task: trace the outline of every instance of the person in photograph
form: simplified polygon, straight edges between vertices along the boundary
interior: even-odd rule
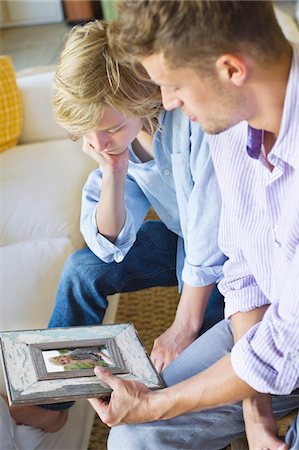
[[[113,362],[106,352],[102,351],[97,347],[80,347],[69,351],[68,353],[64,353],[60,355],[51,357],[49,358],[49,362],[55,365],[63,366],[75,364],[79,362],[84,363],[93,364],[94,367],[99,362],[103,363],[106,365],[113,365]]]
[[[111,37],[116,56],[123,61],[142,64],[154,82],[161,87],[164,109],[169,110],[180,108],[210,135],[208,139],[221,192],[222,206],[219,230],[219,246],[230,259],[223,265],[224,277],[219,287],[225,298],[226,319],[197,339],[161,373],[169,388],[152,393],[139,384],[124,382],[102,370],[97,370],[100,379],[112,387],[113,395],[109,404],[96,399],[90,401],[103,421],[112,427],[107,448],[118,450],[125,441],[127,449],[218,449],[224,447],[246,430],[250,449],[286,449],[287,445],[277,438],[275,418],[283,416],[299,405],[299,301],[298,290],[299,268],[299,204],[297,195],[299,183],[299,46],[288,42],[278,24],[270,1],[251,2],[237,1],[124,1],[120,2],[119,19],[111,26]]]
[[[70,32],[57,67],[53,90],[53,102],[56,119],[69,133],[73,139],[83,137],[84,151],[98,163],[99,167],[90,174],[82,193],[81,230],[88,246],[72,255],[66,263],[60,280],[54,309],[48,327],[63,327],[81,325],[93,325],[101,323],[107,306],[107,295],[123,292],[134,291],[155,286],[179,286],[180,300],[173,323],[154,343],[151,357],[159,372],[183,351],[202,332],[223,318],[223,299],[216,286],[222,276],[222,266],[226,258],[219,249],[217,241],[221,199],[206,137],[199,125],[191,121],[179,109],[173,112],[163,111],[159,88],[153,84],[141,66],[135,70],[119,64],[111,53],[107,38],[107,24],[97,21],[73,28]],[[30,425],[39,426],[44,414],[52,414],[47,423],[62,424],[61,417],[65,417],[69,404],[58,404],[34,408],[34,412],[21,417]],[[161,220],[143,221],[152,206]]]

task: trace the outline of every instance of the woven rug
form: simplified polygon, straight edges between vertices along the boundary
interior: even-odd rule
[[[164,288],[158,287],[125,294],[121,294],[116,319],[116,323],[121,323],[132,322],[137,330],[146,349],[150,354],[154,339],[157,337],[170,326],[173,320],[175,313],[179,297],[176,287]],[[92,431],[88,450],[106,450],[106,442],[109,428],[101,422],[96,415]]]

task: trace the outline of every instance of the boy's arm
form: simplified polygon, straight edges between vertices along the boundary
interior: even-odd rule
[[[89,146],[88,142],[84,139],[83,146],[83,151],[100,164],[102,169],[102,189],[100,194],[99,203],[96,212],[96,220],[98,231],[110,241],[114,242],[124,225],[126,216],[124,200],[125,182],[127,174],[128,166],[129,153],[128,149],[117,155],[112,155],[104,152],[100,153],[93,148]]]
[[[184,284],[182,293],[173,324],[160,336],[154,341],[154,345],[151,354],[151,358],[158,372],[160,372],[188,346],[196,339],[203,322],[205,311],[212,291],[215,285],[213,284],[201,287],[195,287]]]
[[[80,230],[88,246],[96,256],[105,262],[109,263],[114,261],[121,262],[135,242],[137,232],[142,224],[150,206],[149,202],[135,180],[133,180],[127,172],[128,156],[126,153],[122,156],[122,160],[113,160],[108,168],[101,163],[100,167],[91,173],[83,189],[80,223]],[[98,156],[94,156],[87,153],[99,162]]]

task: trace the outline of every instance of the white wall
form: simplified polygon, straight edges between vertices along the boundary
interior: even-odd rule
[[[63,10],[60,0],[0,0],[0,28],[4,28],[36,24],[56,23],[64,21]]]

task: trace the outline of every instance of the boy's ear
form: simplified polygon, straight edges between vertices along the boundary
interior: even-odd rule
[[[224,82],[230,82],[237,87],[242,86],[247,77],[248,69],[245,60],[241,56],[232,54],[224,54],[219,57],[216,62],[216,68],[218,75],[219,79]]]

